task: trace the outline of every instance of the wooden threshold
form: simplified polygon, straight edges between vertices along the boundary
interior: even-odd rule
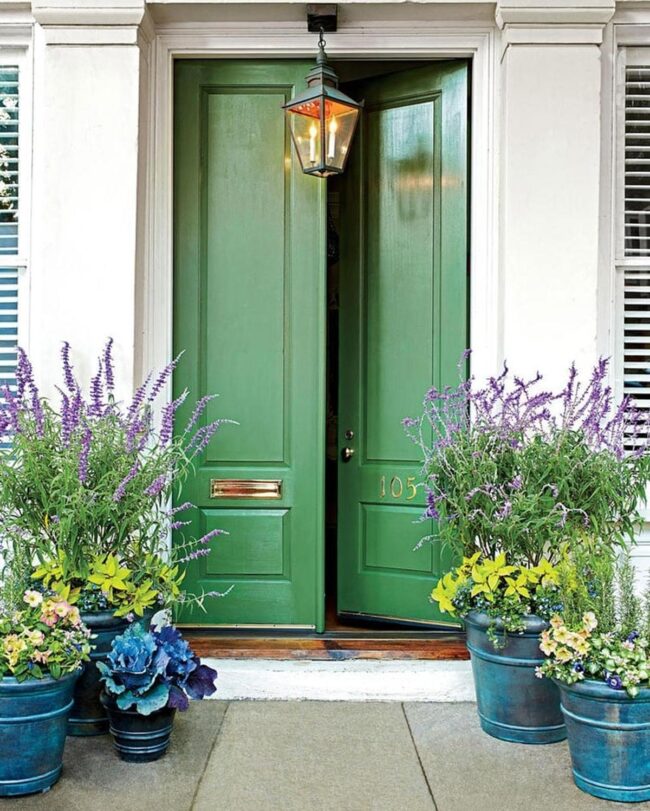
[[[339,660],[362,659],[385,660],[467,660],[469,656],[463,634],[448,634],[415,638],[406,638],[401,636],[359,636],[311,635],[307,637],[239,637],[209,634],[188,630],[185,634],[195,652],[202,657],[237,659],[255,658],[281,660]]]

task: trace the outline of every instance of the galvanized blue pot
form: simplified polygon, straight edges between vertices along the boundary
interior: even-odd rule
[[[558,682],[561,693],[561,705],[567,728],[574,780],[580,789],[594,796],[620,802],[638,802],[650,800],[650,688],[640,689],[638,696],[632,700],[623,690],[614,690],[601,681],[587,680],[571,685]]]
[[[466,618],[467,644],[471,657],[480,723],[483,730],[494,737],[506,741],[531,744],[547,744],[564,740],[567,734],[560,707],[559,689],[552,681],[535,677],[535,669],[545,660],[539,649],[541,632],[549,625],[537,616],[525,617],[525,631],[520,634],[507,634],[505,648],[495,649],[487,634],[491,619],[485,613],[471,612]],[[500,637],[503,632],[503,626],[499,622],[495,628]]]
[[[14,678],[0,678],[0,796],[15,796],[48,790],[58,779],[61,774],[67,719],[73,703],[73,688],[79,676],[79,671],[56,680],[50,677],[26,680],[20,683]]]
[[[115,617],[113,611],[82,612],[81,617],[93,634],[91,641],[93,648],[90,655],[90,661],[85,663],[82,673],[75,687],[73,708],[68,722],[68,734],[72,736],[89,736],[107,734],[109,730],[108,718],[100,700],[102,688],[99,671],[96,666],[96,661],[106,661],[114,638],[123,633],[130,624],[128,620]],[[147,630],[154,612],[147,611],[143,617],[134,621],[144,624]]]
[[[74,692],[74,704],[68,722],[68,734],[72,736],[87,736],[107,734],[109,730],[108,717],[99,699],[102,688],[99,671],[96,666],[96,661],[105,661],[115,637],[125,631],[129,624],[125,618],[116,618],[112,611],[97,611],[93,612],[82,612],[82,620],[94,635],[91,641],[93,648],[90,655],[90,661],[85,663],[82,673],[76,684]]]
[[[110,732],[113,738],[114,748],[123,761],[140,763],[159,760],[168,750],[176,709],[165,707],[146,716],[134,710],[122,710],[117,707],[114,699],[102,692],[101,701],[107,711],[110,722]]]

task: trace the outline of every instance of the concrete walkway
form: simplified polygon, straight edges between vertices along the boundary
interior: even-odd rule
[[[566,743],[537,748],[500,742],[479,731],[474,703],[326,702],[210,701],[194,704],[187,714],[178,715],[169,754],[156,764],[128,765],[114,757],[109,737],[67,740],[64,775],[50,793],[0,803],[8,811],[206,811],[426,811],[602,811],[631,807],[597,800],[579,791],[572,782]],[[648,802],[630,808],[650,809]]]

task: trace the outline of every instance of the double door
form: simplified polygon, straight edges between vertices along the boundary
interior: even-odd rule
[[[325,182],[301,174],[280,107],[302,88],[310,62],[296,60],[180,60],[175,67],[175,115],[174,346],[185,353],[174,382],[176,392],[189,387],[192,400],[217,391],[207,414],[238,420],[219,431],[177,497],[194,503],[187,535],[221,528],[230,533],[214,541],[212,554],[189,564],[186,585],[193,592],[231,590],[227,598],[206,600],[206,612],[180,618],[187,622],[222,626],[324,629],[325,312],[327,191]],[[428,385],[453,385],[458,379],[457,361],[467,344],[467,65],[462,61],[426,65],[357,82],[347,92],[366,101],[346,172],[337,182],[341,206],[338,518],[337,609],[342,613],[428,623],[445,620],[427,600],[431,586],[449,562],[437,543],[415,548],[419,539],[436,528],[418,521],[425,501],[417,487],[419,455],[402,431],[402,418],[418,414]]]

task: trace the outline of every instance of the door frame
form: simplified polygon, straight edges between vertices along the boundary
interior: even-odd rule
[[[172,358],[173,310],[173,124],[174,59],[184,58],[309,58],[315,54],[315,36],[305,31],[304,24],[274,24],[250,21],[204,25],[184,24],[157,30],[151,39],[141,97],[141,183],[143,206],[139,228],[141,273],[136,293],[142,330],[136,333],[136,376],[143,376],[146,370],[164,367]],[[383,22],[343,30],[329,37],[328,53],[331,58],[388,59],[467,58],[472,59],[470,135],[470,280],[469,329],[473,347],[472,372],[480,377],[493,372],[502,357],[502,293],[498,278],[498,249],[496,227],[498,210],[497,181],[496,107],[498,100],[495,76],[498,60],[496,26],[424,24],[420,21],[397,26]],[[322,613],[324,617],[324,559],[314,585],[323,595]]]

